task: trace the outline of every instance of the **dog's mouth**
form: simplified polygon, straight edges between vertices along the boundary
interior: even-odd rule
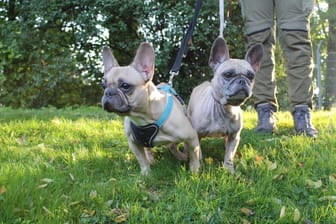
[[[131,111],[131,107],[129,105],[121,104],[120,103],[116,105],[115,103],[112,103],[107,100],[103,105],[103,109],[107,111],[108,112],[113,113],[111,112],[116,113],[120,115],[126,115]]]
[[[131,110],[131,106],[129,104],[127,98],[123,95],[125,94],[119,93],[121,92],[117,90],[113,90],[109,89],[111,90],[106,90],[102,99],[102,103],[103,109],[107,111],[108,112],[112,112],[116,113],[120,115],[124,115],[128,114]]]
[[[249,98],[249,94],[244,90],[241,90],[237,91],[237,92],[233,94],[228,96],[227,100],[227,104],[233,105],[234,106],[238,106],[242,104]]]

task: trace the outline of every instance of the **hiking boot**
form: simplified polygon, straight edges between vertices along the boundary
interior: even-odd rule
[[[295,129],[297,134],[305,134],[310,137],[317,137],[318,133],[318,132],[315,128],[312,123],[310,111],[310,108],[307,106],[309,105],[299,105],[295,106],[293,111],[292,113],[294,121]]]
[[[276,121],[275,116],[274,114],[276,110],[275,106],[272,105],[268,103],[257,104],[256,108],[258,115],[258,122],[257,126],[254,130],[258,133],[273,133],[276,128]]]

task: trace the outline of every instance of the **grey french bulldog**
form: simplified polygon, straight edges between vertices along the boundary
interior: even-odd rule
[[[201,151],[199,141],[196,130],[192,126],[185,113],[184,107],[176,98],[173,90],[168,85],[164,85],[155,86],[152,80],[154,75],[155,59],[154,51],[151,45],[147,43],[142,43],[138,49],[133,62],[127,66],[119,66],[109,47],[103,47],[104,81],[103,80],[104,93],[102,99],[102,108],[108,112],[113,112],[124,117],[124,130],[128,140],[129,147],[134,154],[140,166],[142,175],[148,175],[153,158],[149,148],[159,144],[170,143],[173,148],[180,142],[183,142],[189,154],[189,163],[191,172],[198,172],[200,167]],[[179,153],[177,149],[171,149],[172,152]]]
[[[240,140],[240,134],[243,126],[242,117],[242,112],[240,107],[251,95],[254,82],[255,74],[259,69],[263,54],[263,47],[260,43],[249,48],[245,56],[245,60],[237,59],[231,59],[229,55],[229,51],[226,43],[224,39],[220,37],[213,42],[209,60],[209,66],[213,69],[214,75],[211,82],[205,82],[194,88],[190,97],[188,109],[188,116],[193,126],[197,130],[200,141],[204,137],[224,137],[225,148],[224,167],[229,169],[233,173],[235,172],[233,160]]]

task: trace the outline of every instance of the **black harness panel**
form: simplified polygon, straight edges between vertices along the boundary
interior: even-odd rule
[[[158,133],[159,131],[159,127],[158,125],[154,123],[143,126],[138,126],[131,121],[130,124],[133,138],[137,141],[136,142],[146,147],[153,147],[153,143],[154,139]]]

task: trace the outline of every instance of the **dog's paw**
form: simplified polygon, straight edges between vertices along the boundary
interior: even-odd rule
[[[232,162],[224,162],[223,167],[225,169],[229,171],[230,171],[230,172],[233,176],[235,174],[235,170],[234,166]]]
[[[144,176],[148,176],[150,172],[150,168],[148,167],[141,167],[141,175]]]
[[[190,161],[189,164],[190,171],[194,174],[199,174],[200,172],[200,166],[201,166],[199,161],[197,160],[195,161]]]

